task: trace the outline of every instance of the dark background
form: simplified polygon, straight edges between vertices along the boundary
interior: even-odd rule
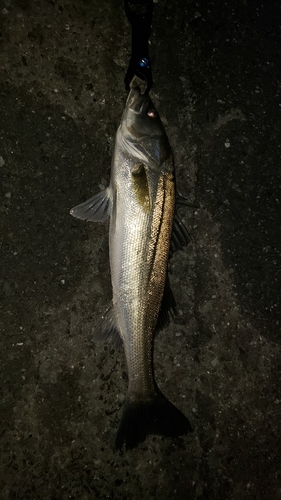
[[[281,115],[280,34],[281,16],[280,1],[238,0],[228,1],[156,1],[150,48],[154,81],[151,96],[160,113],[174,151],[178,186],[181,194],[200,203],[200,208],[181,211],[192,236],[192,243],[171,260],[170,278],[184,325],[172,324],[155,340],[155,376],[163,392],[187,415],[195,432],[177,440],[151,436],[135,450],[120,455],[112,450],[127,385],[124,354],[107,345],[94,345],[91,340],[91,330],[111,299],[107,225],[87,224],[70,217],[69,210],[108,184],[114,139],[126,97],[123,82],[130,56],[130,31],[121,0],[90,1],[6,0],[0,4],[0,109],[1,245],[0,304],[1,310],[0,499],[50,500],[83,499],[139,499],[242,500],[281,499],[280,380],[281,361],[280,308],[281,263],[280,254],[280,136]]]

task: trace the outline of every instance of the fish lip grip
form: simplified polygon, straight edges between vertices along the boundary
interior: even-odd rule
[[[153,82],[152,77],[150,60],[148,50],[148,41],[151,27],[153,10],[153,0],[124,0],[124,4],[125,12],[132,28],[132,45],[131,56],[129,66],[124,81],[126,90],[130,91],[130,83],[135,75],[141,79],[146,81],[147,86],[146,91],[147,93],[151,89]]]

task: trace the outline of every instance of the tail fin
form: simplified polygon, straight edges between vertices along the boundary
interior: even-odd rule
[[[180,410],[179,410],[159,391],[154,399],[146,401],[139,401],[126,399],[120,423],[118,429],[115,442],[115,448],[121,450],[124,444],[126,449],[132,449],[145,440],[148,434],[161,435],[172,437],[176,437],[191,432],[192,429],[188,420]]]

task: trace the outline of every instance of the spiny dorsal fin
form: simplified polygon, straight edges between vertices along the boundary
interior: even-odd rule
[[[185,245],[186,247],[191,240],[191,238],[187,229],[182,221],[180,217],[176,212],[175,214],[173,224],[172,234],[171,238],[170,255],[171,256],[178,250],[182,250]]]

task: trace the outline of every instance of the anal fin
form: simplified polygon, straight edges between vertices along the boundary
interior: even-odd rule
[[[122,339],[118,328],[116,324],[115,313],[114,315],[114,310],[111,306],[106,312],[98,322],[94,328],[93,335],[93,341],[102,342],[111,342],[114,346],[118,348],[122,346]]]

